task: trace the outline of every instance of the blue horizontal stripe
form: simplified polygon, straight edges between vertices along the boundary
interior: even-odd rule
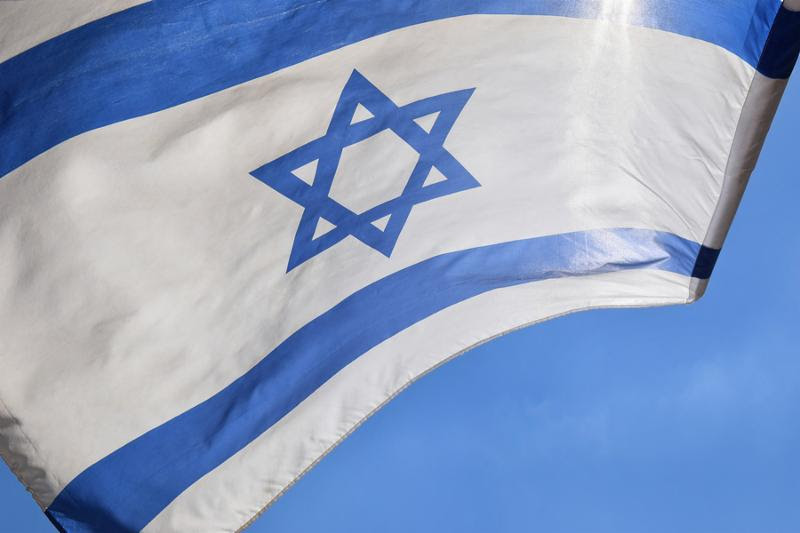
[[[248,372],[208,400],[143,435],[91,466],[67,485],[46,512],[53,522],[67,531],[139,531],[186,488],[258,437],[340,370],[367,351],[401,331],[443,309],[491,290],[549,279],[580,276],[635,269],[657,269],[691,276],[701,249],[700,245],[668,233],[636,229],[616,229],[579,232],[508,242],[439,255],[399,271],[361,289],[296,331]]]
[[[588,18],[603,17],[603,3],[596,0],[291,0],[155,0],[93,22],[52,39],[0,64],[0,177],[57,144],[86,131],[181,104],[270,73],[342,47],[399,28],[444,18],[473,14],[549,15]],[[632,23],[694,37],[724,47],[752,65],[757,64],[772,21],[780,4],[779,0],[639,0],[642,14]]]

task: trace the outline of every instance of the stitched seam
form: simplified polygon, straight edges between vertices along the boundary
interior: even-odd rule
[[[713,222],[719,213],[723,205],[726,184],[729,183],[729,174],[734,145],[741,128],[744,111],[747,108],[758,71],[754,71],[741,109],[737,121],[731,140],[722,180],[720,191],[714,210],[711,216],[705,233],[700,245],[705,245],[711,232]],[[689,283],[690,293],[687,298],[687,303],[691,300],[694,295],[691,289],[692,283]]]
[[[723,177],[722,186],[718,200],[711,218],[705,235],[701,244],[705,244],[710,233],[711,227],[711,223],[718,213],[721,207],[723,194],[725,189],[725,185],[728,181],[729,176],[730,164],[732,157],[734,144],[742,125],[742,119],[745,109],[747,109],[756,77],[759,73],[756,66],[742,106],[734,133],[732,137],[724,172]],[[774,20],[759,59],[759,64],[767,47],[774,35],[772,29],[774,26]],[[753,12],[753,20],[758,13]]]
[[[712,227],[714,221],[722,208],[726,184],[728,184],[730,179],[730,168],[735,142],[741,131],[742,125],[742,120],[745,110],[748,109],[756,79],[759,74],[758,66],[760,63],[765,51],[774,37],[774,33],[775,21],[778,17],[777,13],[771,24],[769,32],[755,68],[741,108],[729,149],[719,196],[714,210],[711,217],[701,245],[705,245],[708,240]],[[698,284],[692,281],[689,286],[689,294],[687,298],[687,304],[696,296]],[[756,18],[758,13],[755,10],[751,19],[751,27]],[[784,9],[782,5],[780,9]]]

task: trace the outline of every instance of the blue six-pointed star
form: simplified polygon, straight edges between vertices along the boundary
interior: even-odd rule
[[[355,69],[342,91],[325,135],[298,148],[253,171],[253,176],[304,208],[290,255],[287,272],[328,249],[350,235],[389,258],[414,205],[479,186],[479,182],[444,148],[443,143],[475,89],[467,89],[422,99],[404,106],[398,106]],[[344,149],[390,129],[420,155],[400,195],[360,213],[355,213],[330,197],[331,187]],[[301,179],[293,172],[317,160],[316,172],[312,185]],[[334,225],[330,231],[316,238],[314,234],[321,217]],[[437,113],[437,118],[428,132],[414,120]],[[353,122],[359,103],[371,113],[373,117]],[[434,167],[445,179],[429,184],[424,183]],[[387,217],[388,221],[383,231],[372,223]]]

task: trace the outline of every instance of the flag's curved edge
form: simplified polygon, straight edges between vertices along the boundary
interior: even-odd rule
[[[719,200],[702,243],[704,247],[718,250],[722,248],[755,166],[793,69],[800,53],[800,0],[781,5],[767,40],[760,64],[769,64],[774,75],[780,69],[781,77],[769,77],[759,71],[755,72],[736,127],[725,171]],[[709,280],[694,278],[691,287],[695,299],[700,298],[707,288]],[[782,62],[775,62],[774,57],[783,57]]]
[[[532,326],[571,315],[589,311],[654,308],[672,306],[678,304],[687,304],[692,301],[688,298],[681,301],[661,301],[657,303],[639,304],[624,304],[616,305],[608,304],[588,306],[570,310],[521,324],[481,340],[441,360],[413,377],[387,397],[377,406],[361,418],[344,433],[340,436],[307,466],[299,473],[242,525],[235,529],[236,533],[242,532],[252,525],[307,474],[366,422],[414,384],[448,363],[473,350],[487,343]]]
[[[42,511],[46,511],[47,504],[40,496],[46,489],[42,481],[35,485],[29,485],[20,473],[31,470],[38,470],[42,474],[41,479],[46,479],[52,477],[46,470],[33,465],[31,461],[22,453],[14,453],[11,448],[11,439],[5,436],[4,432],[0,432],[0,459],[8,465],[10,471],[21,485],[25,487],[34,500],[37,505]],[[0,420],[13,420],[16,419],[0,396]],[[21,431],[22,436],[29,448],[38,454],[38,450],[31,439],[25,433]]]
[[[376,345],[441,310],[492,290],[549,279],[653,268],[688,277],[692,275],[703,246],[673,234],[645,229],[616,228],[561,234],[490,245],[435,256],[394,273],[362,289],[299,329],[243,376],[211,398],[123,446],[81,473],[64,488],[47,510],[47,517],[65,531],[141,530],[185,489],[243,448],[278,421],[335,374]]]
[[[410,11],[393,0],[340,0],[336,2],[298,2],[276,5],[255,0],[241,0],[233,10],[224,0],[179,0],[141,4],[92,22],[40,44],[0,64],[0,146],[0,178],[50,148],[81,133],[191,101],[365,39],[398,29],[440,19],[479,14],[538,15],[607,20],[671,32],[718,45],[757,69],[774,17],[782,5],[775,0],[742,0],[735,6],[692,0],[652,0],[637,14],[616,13],[591,0],[564,2],[557,0],[464,0],[457,2],[417,1]],[[768,76],[785,71],[782,54],[769,63]]]

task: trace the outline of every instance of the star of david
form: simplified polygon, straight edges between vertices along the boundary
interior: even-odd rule
[[[330,248],[350,235],[389,258],[415,205],[476,187],[481,185],[442,145],[475,89],[467,89],[425,98],[403,106],[397,105],[355,69],[342,91],[326,134],[282,156],[251,172],[253,176],[304,208],[295,236],[287,268],[287,272]],[[344,149],[385,131],[390,129],[420,155],[401,194],[387,201],[359,213],[354,212],[332,198],[330,192]],[[316,170],[311,184],[297,176],[297,170],[316,161]],[[317,237],[315,233],[321,218],[333,225],[331,230]],[[416,120],[435,115],[436,119],[429,129],[423,128]],[[356,120],[356,110],[362,105],[372,117]],[[441,174],[439,181],[425,184],[434,167]],[[385,221],[384,229],[378,228],[377,221]]]

